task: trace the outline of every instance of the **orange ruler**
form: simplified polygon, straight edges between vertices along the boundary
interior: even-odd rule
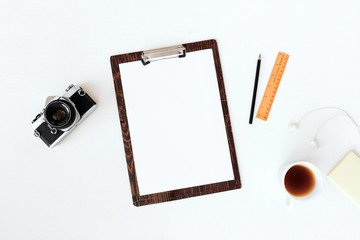
[[[267,120],[276,94],[282,77],[289,57],[289,55],[284,53],[279,52],[276,60],[269,80],[266,89],[256,116],[257,118],[265,121]]]

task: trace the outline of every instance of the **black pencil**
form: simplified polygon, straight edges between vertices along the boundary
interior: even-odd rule
[[[253,93],[251,109],[249,121],[249,124],[252,124],[253,120],[254,110],[256,98],[257,93],[258,81],[260,68],[261,62],[261,54],[260,54],[258,59],[257,64],[255,80],[254,84]]]

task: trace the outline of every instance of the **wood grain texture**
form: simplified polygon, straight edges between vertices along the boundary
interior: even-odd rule
[[[141,52],[136,52],[113,56],[110,59],[114,81],[118,110],[122,132],[128,171],[130,183],[133,202],[134,206],[140,206],[182,199],[197,196],[225,191],[241,188],[241,183],[235,148],[232,132],[230,119],[221,67],[220,59],[216,40],[207,40],[198,42],[183,44],[186,49],[186,52],[191,52],[208,49],[212,49],[219,89],[220,96],[226,129],[227,137],[231,159],[234,177],[234,180],[215,183],[163,192],[144,195],[140,195],[136,174],[135,163],[132,150],[131,140],[126,111],[125,102],[121,80],[121,76],[119,68],[119,64],[129,62],[141,60]]]

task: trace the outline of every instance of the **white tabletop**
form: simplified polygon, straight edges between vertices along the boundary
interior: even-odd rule
[[[298,132],[290,132],[287,127],[289,122],[297,121],[310,109],[325,106],[337,106],[345,109],[360,122],[359,102],[360,28],[359,1],[291,1],[179,1],[171,3],[167,1],[39,1],[1,0],[0,5],[0,79],[1,83],[0,194],[0,239],[52,240],[83,239],[330,239],[360,239],[360,209],[353,203],[326,178],[326,174],[350,150],[360,154],[360,138],[350,121],[340,117],[329,123],[319,132],[320,149],[313,149],[309,144],[319,124],[337,111],[330,111],[314,114],[305,120]],[[243,189],[182,200],[135,208],[132,202],[109,58],[112,55],[215,38],[218,43]],[[78,84],[86,89],[98,104],[98,109],[54,149],[49,149],[33,135],[30,123],[34,116],[41,111],[47,96],[61,94],[70,83]],[[290,209],[285,206],[285,196],[279,180],[280,169],[284,164],[298,160],[307,160],[318,166],[323,175],[323,185],[320,193],[311,201],[296,204]],[[263,60],[259,82],[257,105],[258,107],[278,51],[289,53],[290,57],[267,123],[257,119],[252,126],[248,122],[257,57],[260,52]]]

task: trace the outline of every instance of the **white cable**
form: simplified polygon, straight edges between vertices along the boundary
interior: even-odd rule
[[[349,113],[342,109],[338,107],[322,107],[320,108],[314,109],[308,112],[300,119],[298,123],[289,123],[288,127],[292,130],[297,130],[300,126],[303,120],[311,114],[318,111],[329,109],[335,109],[340,111],[349,118],[358,129],[360,135],[360,132],[359,127],[355,120],[351,117]]]
[[[359,127],[355,121],[356,120],[352,119],[349,115],[336,115],[331,118],[326,120],[321,124],[317,130],[315,135],[313,139],[314,140],[316,141],[316,139],[321,129],[330,121],[336,118],[341,117],[346,117],[351,120],[352,123],[354,124],[358,131],[359,136],[360,135],[360,131]]]
[[[348,118],[357,129],[359,135],[360,137],[360,128],[356,121],[352,118],[348,112],[338,107],[323,107],[315,109],[314,109],[306,113],[300,120],[298,124],[294,123],[290,123],[288,127],[292,130],[296,130],[300,125],[305,118],[311,114],[318,111],[329,109],[333,109],[338,110],[342,112],[342,114],[338,114],[328,119],[321,123],[321,124],[318,128],[314,137],[310,142],[310,143],[314,148],[318,148],[319,146],[318,141],[317,143],[317,138],[321,129],[329,122],[334,119],[340,117],[344,117]]]
[[[320,108],[314,109],[306,113],[299,121],[298,125],[300,125],[303,120],[312,113],[322,110],[330,109],[334,109],[339,110],[349,117],[353,123],[357,126],[356,122],[353,119],[346,111],[338,107],[322,107]]]

